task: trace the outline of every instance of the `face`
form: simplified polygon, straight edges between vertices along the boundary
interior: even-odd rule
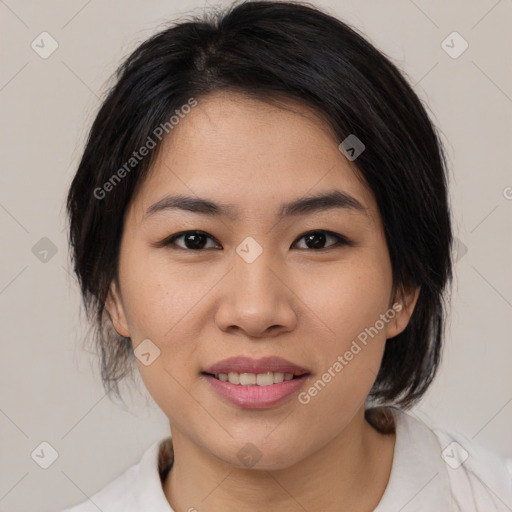
[[[203,98],[172,130],[151,170],[126,212],[119,262],[119,287],[112,284],[107,307],[117,332],[132,339],[134,349],[146,355],[136,361],[142,378],[154,400],[168,417],[172,430],[224,462],[241,467],[242,450],[254,450],[260,458],[254,467],[264,469],[285,468],[316,452],[350,428],[363,413],[365,400],[379,370],[385,342],[405,329],[418,294],[411,296],[408,307],[397,305],[393,296],[391,267],[379,211],[371,191],[356,176],[354,162],[347,161],[324,123],[302,106],[290,103],[291,111],[231,93],[216,93]],[[278,357],[307,372],[302,377],[267,386],[251,386],[243,390],[204,374],[214,363],[242,355],[257,363],[265,357]],[[225,209],[182,207],[164,198],[179,195],[205,199]],[[283,205],[330,193],[337,201],[313,202],[283,211]],[[279,377],[280,365],[267,362],[268,369],[276,372],[261,379]]]

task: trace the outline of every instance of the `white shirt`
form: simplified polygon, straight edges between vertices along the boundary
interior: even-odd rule
[[[409,414],[392,409],[396,427],[396,440],[390,478],[383,496],[374,512],[512,512],[512,459],[500,456],[461,436],[430,429],[426,424]],[[174,512],[167,500],[163,491],[160,471],[164,472],[163,461],[172,461],[172,443],[170,437],[150,445],[140,461],[86,501],[62,512],[122,512]]]

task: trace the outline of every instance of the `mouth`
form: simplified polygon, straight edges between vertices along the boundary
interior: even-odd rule
[[[209,385],[209,389],[222,399],[235,406],[247,409],[257,409],[270,408],[275,406],[294,403],[284,400],[295,394],[305,385],[311,374],[307,369],[279,357],[267,357],[260,359],[254,359],[244,356],[239,356],[223,360],[205,369],[200,374]]]

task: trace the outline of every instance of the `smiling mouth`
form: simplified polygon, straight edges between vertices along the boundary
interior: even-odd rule
[[[256,373],[242,373],[234,372],[214,374],[203,372],[203,374],[214,378],[223,382],[228,382],[235,385],[246,386],[270,386],[274,384],[279,384],[285,381],[299,379],[305,377],[308,373],[304,373],[300,375],[295,375],[291,373],[275,372],[269,372],[254,374]]]

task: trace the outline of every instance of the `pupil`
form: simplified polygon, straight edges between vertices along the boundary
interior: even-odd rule
[[[327,236],[323,233],[312,233],[306,237],[306,243],[309,248],[322,248],[325,243],[326,237]],[[310,245],[310,242],[314,242],[312,243]]]
[[[205,243],[205,239],[204,235],[200,234],[189,234],[185,236],[185,243],[188,249],[201,249],[204,247]],[[190,243],[190,240],[192,240],[192,243]]]

